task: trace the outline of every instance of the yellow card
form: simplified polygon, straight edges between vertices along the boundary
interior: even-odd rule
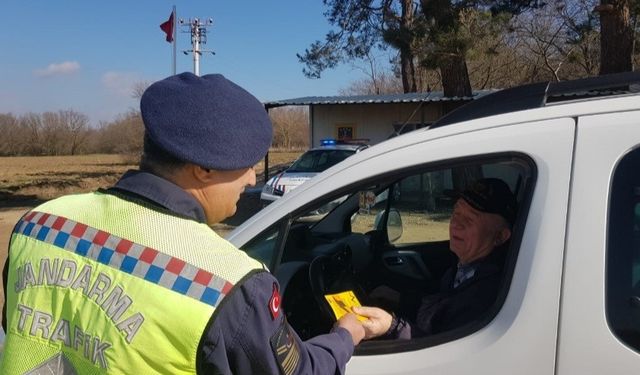
[[[355,306],[362,306],[352,290],[348,290],[340,293],[334,294],[325,295],[325,299],[327,300],[331,307],[337,320],[338,320],[343,316],[348,313],[353,313],[352,308]],[[367,320],[367,318],[356,314],[357,318],[361,321]]]

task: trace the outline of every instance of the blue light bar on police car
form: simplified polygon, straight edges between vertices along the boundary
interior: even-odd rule
[[[320,145],[323,146],[336,145],[337,143],[338,142],[334,139],[323,139],[320,141]]]

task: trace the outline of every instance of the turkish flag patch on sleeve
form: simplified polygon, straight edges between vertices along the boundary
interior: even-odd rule
[[[272,295],[269,301],[269,305],[268,307],[271,314],[273,320],[274,320],[279,317],[280,313],[281,303],[281,298],[279,292],[277,283],[273,282],[273,290]]]

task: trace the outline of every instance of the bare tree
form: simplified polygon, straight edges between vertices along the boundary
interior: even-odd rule
[[[67,149],[65,151],[71,155],[76,155],[88,136],[89,120],[88,116],[72,110],[63,110],[58,113],[65,134]]]
[[[375,81],[370,78],[365,78],[351,82],[347,87],[339,89],[338,91],[340,95],[368,95],[391,94],[402,93],[403,91],[401,80],[393,74],[389,72],[380,71],[376,76]]]
[[[270,109],[269,114],[274,127],[274,135],[273,146],[287,149],[300,148],[307,148],[309,143],[309,123],[308,112],[306,108],[298,107],[282,107]]]
[[[574,0],[565,2],[557,0],[556,2],[560,4],[565,3],[564,7],[559,7],[559,17],[566,21],[567,29],[567,43],[572,46],[568,54],[570,64],[569,68],[577,70],[571,77],[593,76],[598,74],[600,56],[599,33],[600,25],[598,15],[593,11],[599,0]]]
[[[53,112],[46,112],[41,115],[42,122],[41,135],[40,141],[45,155],[60,155],[64,154],[63,148],[65,147],[65,130],[60,119],[59,113]]]
[[[0,155],[7,156],[20,155],[19,134],[20,131],[18,119],[14,115],[10,114],[0,114],[0,134],[3,134],[0,138]]]
[[[112,122],[100,124],[100,128],[94,138],[91,146],[96,152],[105,153],[113,153],[137,155],[141,153],[143,145],[144,126],[139,111],[131,110],[128,112],[120,115]]]
[[[530,64],[541,68],[544,73],[542,75],[556,81],[560,80],[560,70],[567,61],[569,57],[569,52],[572,47],[566,43],[566,35],[567,25],[566,20],[557,16],[560,7],[548,7],[541,10],[522,15],[517,30],[517,37],[522,43],[524,50],[520,56],[525,59],[529,60]]]
[[[28,113],[20,117],[19,124],[23,131],[19,141],[21,145],[22,153],[26,155],[40,155],[43,153],[43,149],[41,141],[42,135],[42,119],[40,115],[35,113]]]
[[[144,92],[151,84],[151,82],[147,81],[138,81],[133,84],[132,91],[132,98],[136,99],[140,99],[142,96]]]

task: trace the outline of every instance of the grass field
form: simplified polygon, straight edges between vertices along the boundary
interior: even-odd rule
[[[101,187],[107,187],[115,183],[121,174],[127,170],[137,166],[137,158],[132,156],[112,155],[82,155],[80,156],[22,157],[0,157],[0,208],[7,207],[33,206],[43,201],[67,194],[93,191]],[[269,156],[270,171],[287,165],[300,155],[300,152],[272,152]],[[262,161],[256,165],[256,172],[260,183],[264,170],[264,162]]]

